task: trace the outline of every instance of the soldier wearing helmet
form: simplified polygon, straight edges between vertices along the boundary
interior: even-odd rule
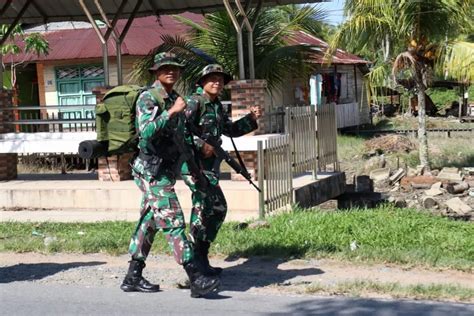
[[[231,76],[224,71],[222,66],[217,64],[210,64],[204,68],[198,81],[203,90],[201,94],[194,94],[186,99],[187,107],[185,111],[187,131],[187,138],[194,148],[197,157],[209,182],[209,188],[204,192],[197,186],[195,178],[190,175],[187,163],[182,165],[182,175],[185,182],[192,191],[192,200],[193,206],[191,214],[190,233],[194,241],[195,256],[205,269],[205,274],[211,276],[219,275],[223,269],[210,266],[208,256],[210,245],[214,241],[227,213],[227,204],[223,193],[219,185],[219,168],[220,162],[213,153],[213,147],[198,138],[191,136],[189,124],[193,125],[193,130],[197,130],[203,134],[208,134],[220,141],[221,135],[236,137],[249,133],[258,127],[257,120],[261,115],[260,107],[252,107],[250,113],[235,122],[231,121],[220,102],[219,97],[225,85],[232,80]]]
[[[184,129],[185,117],[183,112],[186,107],[186,102],[172,89],[178,79],[183,66],[174,54],[168,52],[156,54],[154,58],[154,64],[149,70],[155,75],[156,80],[151,88],[141,93],[136,104],[136,120],[139,137],[139,153],[132,166],[134,181],[142,192],[141,215],[131,239],[129,250],[131,257],[129,269],[121,286],[122,291],[155,292],[159,291],[159,285],[150,284],[141,274],[157,231],[162,230],[171,248],[177,263],[183,265],[190,280],[192,297],[198,297],[206,294],[217,288],[220,282],[219,278],[206,276],[200,268],[194,256],[193,246],[185,234],[185,220],[174,187],[176,180],[176,171],[180,171],[181,165],[180,153],[177,149],[176,141],[184,142]]]

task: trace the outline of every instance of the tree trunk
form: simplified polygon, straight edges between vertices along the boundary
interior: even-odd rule
[[[428,143],[426,127],[426,113],[425,88],[422,83],[418,88],[418,121],[419,125],[418,129],[419,151],[420,165],[422,165],[426,171],[430,171],[428,152]]]

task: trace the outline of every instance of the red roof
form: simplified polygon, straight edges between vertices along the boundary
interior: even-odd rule
[[[29,62],[36,61],[43,61],[64,60],[94,58],[102,58],[102,48],[101,43],[93,28],[87,28],[85,29],[74,29],[46,32],[44,34],[49,43],[50,48],[48,56],[38,56],[30,53],[26,54],[21,54],[13,56],[9,55],[4,56],[4,62],[9,63],[12,57],[14,62],[18,62],[24,59]],[[158,46],[162,43],[161,36],[165,34],[172,35],[181,35],[187,31],[188,27],[178,22],[171,16],[161,16],[159,22],[156,17],[151,17],[135,18],[122,44],[122,55],[129,55],[142,56],[146,55],[154,48]],[[116,56],[116,47],[115,40],[111,37],[108,42],[108,56]],[[197,22],[202,21],[202,16],[197,14],[189,13],[185,13],[183,16]],[[119,20],[117,24],[120,31],[125,25],[127,20]]]
[[[48,56],[39,56],[32,54],[6,55],[3,59],[5,63],[24,61],[28,62],[39,61],[65,60],[95,58],[102,58],[102,49],[100,41],[92,28],[75,29],[45,32],[44,34],[50,45],[50,50]],[[172,36],[177,35],[183,35],[188,29],[188,27],[177,21],[171,16],[161,16],[160,21],[155,17],[151,17],[136,18],[133,22],[122,44],[122,55],[145,56],[153,49],[162,43],[161,35],[167,34]],[[323,56],[328,44],[322,40],[309,34],[300,31],[295,33],[288,41],[289,44],[305,44],[317,46],[321,51],[321,57],[315,57],[315,63],[323,63]],[[369,63],[357,56],[338,49],[333,58],[332,63],[339,64],[364,64]],[[115,41],[111,37],[108,42],[108,56],[116,56]],[[183,16],[197,22],[201,22],[203,19],[202,15],[190,13],[184,13]],[[126,22],[125,20],[118,20],[118,25],[119,31],[123,28]]]
[[[302,31],[299,31],[292,35],[288,42],[293,45],[300,44],[304,44],[316,46],[318,48],[314,48],[321,53],[319,57],[314,57],[314,63],[323,63],[325,62],[323,58],[326,51],[329,45],[324,41],[312,35],[306,33]],[[336,64],[368,64],[369,62],[353,54],[347,52],[340,49],[337,49],[333,56],[331,63]]]

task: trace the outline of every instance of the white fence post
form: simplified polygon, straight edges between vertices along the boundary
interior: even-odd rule
[[[265,155],[263,147],[263,143],[261,140],[257,142],[257,153],[258,183],[259,187],[261,190],[259,193],[259,218],[262,219],[265,217],[265,183],[264,179],[265,175],[264,165]]]

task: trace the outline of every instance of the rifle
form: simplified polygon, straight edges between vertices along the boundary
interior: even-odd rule
[[[207,191],[210,187],[209,184],[209,180],[203,175],[202,170],[197,163],[195,159],[195,155],[194,151],[191,146],[185,145],[183,137],[178,137],[178,133],[174,133],[172,138],[175,145],[177,149],[181,156],[182,161],[187,162],[191,175],[195,177],[197,180],[196,184],[198,189],[203,192]],[[181,166],[180,162],[178,165]]]
[[[214,152],[216,156],[219,160],[224,160],[236,173],[241,174],[259,193],[261,190],[252,180],[250,175],[244,165],[242,165],[229,155],[229,153],[223,149],[217,139],[213,136],[209,134],[201,134],[198,132],[196,127],[191,124],[188,124],[188,127],[192,133],[206,143],[210,145],[214,148]]]

